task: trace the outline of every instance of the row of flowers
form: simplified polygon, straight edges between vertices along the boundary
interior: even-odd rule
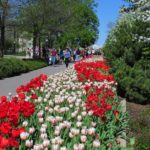
[[[119,99],[116,94],[116,82],[112,75],[108,75],[109,67],[104,61],[95,60],[95,58],[90,58],[83,61],[79,62],[72,66],[63,73],[56,74],[55,76],[51,76],[41,75],[30,81],[27,85],[18,87],[17,90],[18,96],[10,99],[6,98],[5,96],[1,97],[0,108],[0,147],[1,149],[13,147],[14,148],[40,150],[46,149],[59,150],[84,150],[88,149],[92,150],[99,149],[105,150],[106,149],[120,149],[120,137],[123,136],[124,130],[126,126],[126,119],[119,102]]]

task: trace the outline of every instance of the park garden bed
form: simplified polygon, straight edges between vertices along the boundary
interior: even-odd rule
[[[113,76],[108,73],[109,67],[105,62],[89,58],[89,59],[79,62],[72,66],[63,73],[56,74],[52,76],[40,75],[25,85],[22,85],[16,89],[18,96],[16,97],[10,97],[9,99],[4,96],[1,97],[0,110],[4,113],[0,113],[0,137],[1,149],[13,147],[12,148],[41,150],[46,149],[59,150],[84,150],[91,149],[89,150],[103,149],[101,150],[111,149],[116,150],[126,146],[122,144],[122,139],[126,138],[125,133],[126,125],[127,127],[126,115],[123,111],[119,98],[116,93],[116,86],[117,84]]]
[[[0,79],[13,76],[23,73],[35,70],[41,68],[45,67],[47,66],[47,62],[44,60],[24,60],[13,58],[0,58]]]

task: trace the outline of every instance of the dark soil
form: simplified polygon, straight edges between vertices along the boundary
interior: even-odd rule
[[[127,102],[127,111],[129,114],[129,132],[128,136],[131,137],[135,137],[135,150],[150,150],[150,119],[150,105],[143,105],[132,103]]]
[[[150,105],[142,105],[129,102],[127,102],[127,110],[129,114],[129,115],[131,118],[135,118],[139,117],[140,113],[141,113],[147,109],[150,109]]]

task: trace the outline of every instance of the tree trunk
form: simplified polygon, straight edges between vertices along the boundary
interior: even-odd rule
[[[16,52],[16,30],[14,25],[14,44],[13,42],[14,45],[13,54],[17,53]]]
[[[33,58],[36,58],[36,51],[37,39],[37,32],[35,30],[33,33]]]
[[[1,37],[0,41],[1,39],[0,46],[0,57],[3,57],[4,56],[5,44],[5,27],[3,23],[1,26]]]
[[[41,38],[39,34],[39,58],[41,58]]]

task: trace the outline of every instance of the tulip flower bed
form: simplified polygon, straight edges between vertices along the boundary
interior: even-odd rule
[[[62,73],[47,77],[46,75],[41,75],[31,81],[27,85],[17,88],[18,97],[13,97],[10,102],[5,96],[1,97],[0,108],[0,148],[2,149],[17,148],[21,150],[29,149],[38,150],[78,150],[115,149],[121,149],[119,138],[123,135],[126,125],[126,116],[122,111],[122,107],[116,94],[116,82],[113,77],[113,76],[108,73],[109,68],[105,62],[95,60],[91,58],[77,63]]]

